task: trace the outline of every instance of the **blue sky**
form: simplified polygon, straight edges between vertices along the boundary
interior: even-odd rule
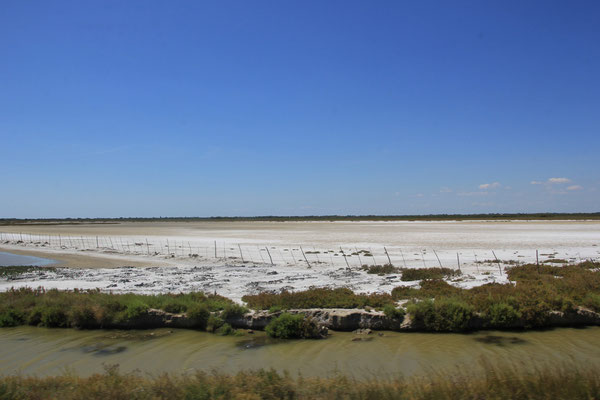
[[[2,176],[0,217],[69,217],[469,213],[492,212],[600,212],[600,24],[599,1],[489,1],[455,2],[279,1],[160,2],[156,1],[48,2],[1,1],[0,8],[0,165]]]

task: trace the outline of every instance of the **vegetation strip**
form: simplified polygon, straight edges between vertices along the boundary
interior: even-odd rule
[[[324,337],[323,325],[332,329],[349,330],[360,328],[449,332],[459,332],[477,329],[505,329],[592,325],[600,323],[600,263],[584,262],[576,265],[553,266],[547,265],[531,265],[517,266],[507,269],[508,278],[514,283],[502,284],[488,284],[468,289],[457,288],[440,279],[425,279],[420,282],[420,287],[397,287],[389,294],[357,294],[346,288],[331,289],[320,288],[297,292],[264,293],[242,297],[249,307],[257,311],[250,313],[248,309],[224,297],[199,293],[148,295],[103,293],[97,290],[77,291],[65,291],[23,288],[0,293],[0,326],[37,325],[50,327],[101,328],[148,328],[167,326],[200,329],[223,334],[236,334],[235,327],[266,329],[271,336],[287,338],[310,337]],[[431,276],[428,270],[417,270],[416,276]]]
[[[137,374],[123,374],[114,366],[106,367],[105,373],[84,378],[71,375],[41,378],[37,377],[11,376],[0,378],[0,399],[39,399],[54,398],[66,400],[75,399],[163,399],[167,400],[190,399],[291,399],[414,399],[574,399],[600,399],[600,375],[593,366],[566,365],[540,368],[526,374],[511,366],[493,367],[484,364],[478,367],[478,373],[471,375],[463,370],[457,373],[434,373],[425,377],[382,379],[360,381],[342,376],[319,378],[292,377],[286,373],[281,374],[273,370],[264,370],[241,372],[233,375],[199,372],[188,375],[174,375],[164,374],[153,377],[143,377]]]

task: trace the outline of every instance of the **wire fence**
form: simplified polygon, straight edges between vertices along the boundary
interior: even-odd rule
[[[520,251],[501,249],[493,250],[477,249],[454,251],[446,249],[421,248],[392,246],[372,246],[366,247],[345,245],[333,247],[322,244],[318,246],[298,245],[261,245],[245,243],[233,243],[224,241],[186,240],[178,238],[129,236],[92,236],[58,235],[27,233],[10,233],[0,232],[0,243],[27,247],[31,246],[59,250],[158,258],[197,260],[207,262],[230,263],[247,263],[310,268],[322,266],[351,269],[388,264],[402,268],[424,268],[439,267],[450,268],[473,273],[502,273],[507,266],[531,263],[574,263],[589,259],[595,261],[597,257],[582,258],[579,253],[561,254],[553,251],[525,250]]]

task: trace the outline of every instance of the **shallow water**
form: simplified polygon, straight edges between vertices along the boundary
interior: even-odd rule
[[[367,336],[335,331],[326,340],[279,341],[268,339],[262,331],[240,337],[222,337],[202,332],[164,329],[145,331],[80,331],[69,329],[53,329],[26,327],[0,329],[0,374],[22,373],[40,375],[54,375],[69,371],[83,376],[103,371],[105,365],[119,364],[121,371],[137,371],[153,374],[164,372],[180,373],[198,370],[217,370],[228,373],[250,369],[271,368],[305,376],[328,376],[339,373],[359,378],[421,375],[432,371],[457,370],[479,371],[483,369],[482,360],[492,364],[513,364],[519,368],[574,362],[579,365],[600,364],[600,326],[581,329],[568,328],[534,332],[483,332],[471,334],[435,334],[384,332],[382,337],[376,333]]]
[[[3,252],[0,252],[0,267],[7,266],[39,266],[50,265],[58,262],[55,260],[37,257],[21,255]]]

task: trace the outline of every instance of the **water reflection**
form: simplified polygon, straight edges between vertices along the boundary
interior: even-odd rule
[[[37,257],[16,254],[3,252],[0,252],[0,267],[9,266],[41,266],[50,265],[58,262],[55,260]]]
[[[514,336],[506,337],[508,336],[489,335],[485,335],[487,336],[473,338],[477,341],[486,344],[491,344],[499,346],[514,345],[523,344],[528,342],[521,338]]]

